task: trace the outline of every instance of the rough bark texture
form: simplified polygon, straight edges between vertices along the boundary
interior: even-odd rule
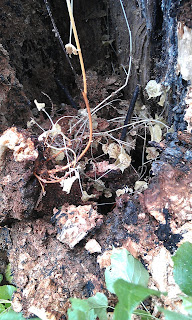
[[[128,20],[131,31],[132,37],[132,43],[133,47],[132,56],[133,60],[132,63],[131,74],[129,84],[125,91],[130,97],[135,88],[138,83],[143,87],[144,87],[150,79],[150,73],[152,70],[153,61],[152,63],[152,51],[151,34],[154,28],[154,22],[156,3],[155,1],[150,1],[149,5],[147,5],[143,8],[144,5],[142,1],[136,2],[138,1],[124,1],[125,6],[125,10]],[[122,9],[119,1],[111,0],[109,2],[110,13],[111,11],[112,26],[111,30],[113,35],[116,40],[116,46],[118,61],[120,66],[123,65],[127,70],[128,68],[129,59],[130,53],[130,39],[128,30],[127,25],[125,19],[123,15]],[[125,75],[123,76],[123,69],[122,71],[122,76],[125,78]]]
[[[25,92],[31,101],[35,99],[42,99],[41,91],[47,93],[54,102],[63,102],[66,98],[63,92],[56,84],[55,78],[58,78],[71,92],[76,86],[73,74],[57,39],[54,34],[52,25],[43,0],[33,2],[17,0],[12,3],[4,0],[0,2],[2,8],[1,13],[2,25],[0,37],[0,42],[10,54],[11,65],[15,68],[17,77],[24,87]],[[101,1],[88,1],[82,0],[74,3],[74,13],[82,47],[86,68],[94,67],[102,72],[106,72],[106,67],[109,63],[104,61],[103,57],[106,53],[106,49],[102,46],[101,36],[106,33],[104,20],[105,22],[107,15],[106,5]],[[54,19],[62,38],[64,45],[69,42],[69,18],[65,1],[58,0],[56,1],[50,1],[50,5]],[[73,59],[74,68],[78,71],[80,71],[78,56]]]
[[[10,64],[9,53],[4,49],[2,45],[0,45],[0,134],[9,126],[16,125],[21,127],[26,126],[26,119],[31,117],[31,113],[29,107],[29,101],[24,94],[22,86],[19,82],[15,75],[15,71]]]

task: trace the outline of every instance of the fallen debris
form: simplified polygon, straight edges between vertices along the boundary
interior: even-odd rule
[[[99,215],[95,209],[91,205],[87,205],[75,207],[74,204],[70,206],[66,204],[59,210],[55,208],[53,211],[54,214],[52,218],[52,222],[55,222],[58,230],[57,239],[63,243],[68,245],[72,250],[75,246],[75,245],[85,238],[85,236],[94,229],[100,227],[103,222],[102,215]]]

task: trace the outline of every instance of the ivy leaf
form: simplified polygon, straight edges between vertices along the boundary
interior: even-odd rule
[[[0,304],[0,313],[4,311],[5,310],[5,306],[2,304]]]
[[[11,274],[11,266],[12,265],[8,264],[5,271],[5,276],[7,281],[11,284],[13,279],[12,275]]]
[[[68,309],[68,320],[82,320],[89,319],[86,317],[86,313],[82,311],[78,310],[74,310]]]
[[[95,320],[97,316],[95,314],[93,309],[90,309],[90,307],[88,301],[88,300],[77,299],[75,298],[71,298],[70,301],[72,305],[72,308],[67,310],[68,316],[68,320]]]
[[[2,285],[4,286],[0,286],[0,299],[3,300],[11,300],[11,297],[12,299],[13,292],[17,290],[14,286],[10,285]],[[6,309],[10,307],[11,306],[11,301],[10,302],[10,303],[5,303],[5,307]]]
[[[76,298],[70,298],[70,301],[72,305],[72,309],[76,309],[84,312],[88,312],[90,308],[88,303],[87,300],[84,300]]]
[[[150,313],[143,310],[137,310],[139,309],[136,310],[133,312],[135,315],[139,315],[141,318],[141,320],[151,320],[155,318],[150,314]]]
[[[9,300],[10,300],[13,294],[14,291],[15,293],[16,289],[14,286],[10,285],[2,285],[4,286],[0,286],[0,299]]]
[[[98,291],[95,296],[88,298],[88,303],[91,309],[94,309],[95,314],[96,314],[99,319],[100,320],[107,320],[107,312],[106,310],[108,306],[108,300],[106,296],[102,293],[98,293]]]
[[[192,317],[188,316],[182,314],[167,310],[162,308],[158,308],[158,310],[164,313],[165,317],[166,320],[192,320]]]
[[[187,295],[192,296],[192,248],[192,244],[189,242],[185,242],[178,248],[175,254],[172,258],[172,259],[174,263],[174,268],[173,272],[175,281],[179,286],[182,291]]]
[[[181,297],[183,301],[183,305],[184,309],[188,312],[189,315],[192,315],[192,297],[185,297],[183,296]]]
[[[112,293],[115,293],[114,287],[114,283],[115,283],[117,279],[122,279],[126,281],[131,283],[143,285],[145,287],[147,286],[149,278],[149,275],[147,271],[143,266],[140,261],[136,259],[125,249],[114,249],[111,258],[111,266],[105,269],[105,280],[107,289]]]
[[[125,282],[127,281],[120,279],[114,283],[114,289],[119,301],[116,306],[115,308],[114,315],[114,320],[129,320],[131,319],[131,315],[138,305],[150,295],[154,295],[159,297],[162,293],[159,291],[149,289],[141,285],[137,285],[132,283]]]
[[[23,317],[22,313],[17,313],[11,309],[8,310],[0,314],[0,320],[27,320]]]

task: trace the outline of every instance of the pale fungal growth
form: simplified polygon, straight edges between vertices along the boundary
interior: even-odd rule
[[[70,59],[72,54],[77,55],[78,55],[78,49],[71,43],[72,39],[72,30],[73,32],[72,23],[70,19],[70,30],[69,39],[69,43],[65,45],[66,52],[70,57]],[[71,12],[73,16],[73,0],[71,0],[70,4],[71,8]]]
[[[37,101],[35,98],[34,102],[39,112],[40,111],[45,109],[45,103],[41,103],[37,102]]]
[[[191,47],[192,39],[192,29],[184,25],[180,22],[178,24],[178,48],[177,71],[181,73],[183,79],[187,81],[190,80],[192,84],[192,45]]]
[[[34,161],[37,159],[38,155],[38,151],[35,149],[34,144],[30,138],[26,136],[21,132],[18,132],[17,128],[15,127],[11,127],[13,128],[8,129],[4,132],[0,138],[0,168],[4,167],[3,166],[4,160],[4,155],[7,149],[13,150],[13,152],[14,160],[18,162],[27,161]]]
[[[69,43],[65,45],[66,53],[71,57],[72,54],[77,55],[78,55],[78,50],[75,46],[70,43]]]
[[[32,117],[31,120],[27,122],[27,128],[31,128],[35,123],[35,121]]]
[[[58,135],[62,135],[65,137],[63,138],[67,138],[63,135],[61,128],[59,124],[53,124],[51,129],[43,132],[39,137],[38,139],[39,141],[43,141],[45,139],[49,136],[52,137],[52,138],[57,136]]]
[[[162,95],[162,88],[161,84],[156,82],[156,80],[150,80],[147,84],[145,88],[145,90],[146,90],[149,97],[149,99],[158,97]]]
[[[73,184],[78,178],[79,181],[80,177],[79,173],[77,169],[70,169],[69,171],[70,173],[74,173],[74,175],[70,177],[67,178],[63,177],[63,178],[60,182],[60,184],[63,190],[64,191],[68,194],[70,193],[71,189],[71,188]]]

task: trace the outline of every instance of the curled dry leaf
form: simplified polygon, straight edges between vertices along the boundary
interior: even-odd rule
[[[112,158],[117,159],[119,155],[121,152],[122,147],[116,143],[111,143],[109,144],[104,144],[102,147],[102,149],[104,153],[109,155],[109,158]]]
[[[162,140],[162,132],[161,128],[159,124],[156,124],[152,126],[149,126],[149,129],[151,137],[151,141],[154,141],[158,143]]]
[[[104,183],[100,178],[97,182],[96,180],[94,184],[93,183],[94,188],[98,191],[103,191],[105,188],[105,184]]]
[[[117,190],[116,191],[116,196],[119,197],[124,194],[125,194],[125,189],[119,189]]]
[[[137,193],[141,193],[142,192],[148,188],[148,183],[145,181],[136,181],[135,183],[135,187],[134,188],[136,192],[137,190]]]
[[[120,153],[115,163],[116,165],[122,172],[123,173],[125,169],[129,167],[131,163],[131,157],[127,154],[126,153],[124,150],[124,149],[122,150],[125,152]]]
[[[112,193],[110,189],[106,189],[105,191],[104,189],[104,196],[107,198],[111,198],[112,197]]]
[[[124,148],[116,143],[109,143],[111,144],[106,144],[102,146],[102,149],[105,154],[109,154],[109,158],[111,158],[116,159],[115,166],[123,172],[124,172],[124,170],[130,166],[131,161],[131,157],[125,152]]]
[[[88,201],[89,199],[96,198],[96,195],[92,194],[90,195],[85,191],[83,191],[82,194],[81,200],[84,202]]]
[[[146,158],[148,160],[152,160],[156,159],[159,154],[159,153],[156,149],[155,147],[147,147],[146,150],[147,155]]]
[[[159,100],[158,105],[163,106],[165,102],[166,97],[166,93],[164,92],[163,92],[160,98],[160,102]]]
[[[161,96],[162,93],[161,84],[156,82],[155,80],[150,80],[147,84],[145,88],[145,90],[146,90],[149,97],[149,99]]]

